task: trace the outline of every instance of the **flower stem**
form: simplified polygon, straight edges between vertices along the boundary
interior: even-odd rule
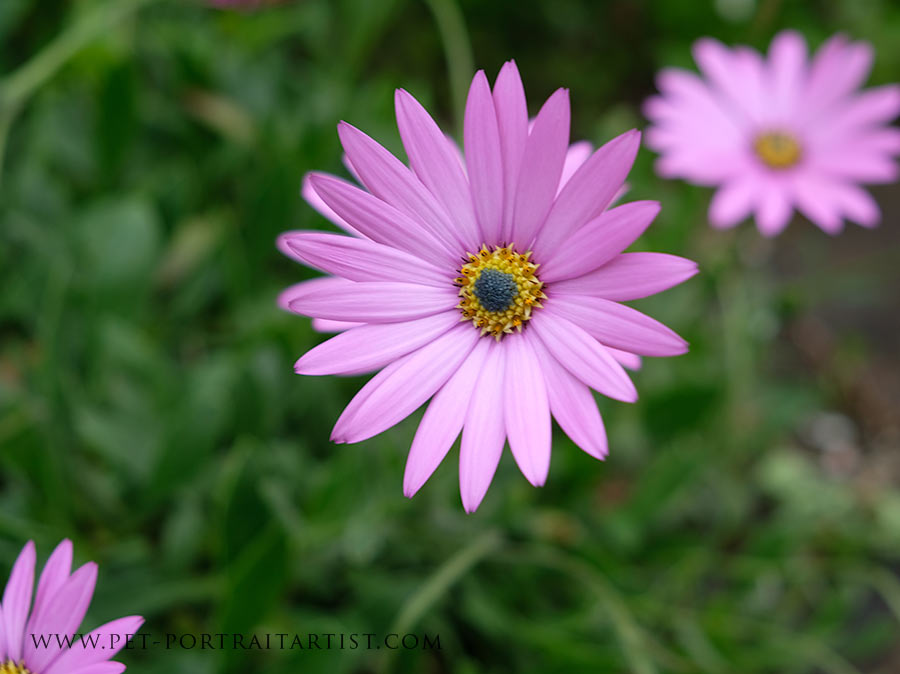
[[[393,623],[390,633],[403,634],[409,632],[430,608],[437,601],[460,579],[483,559],[501,548],[502,540],[498,533],[490,530],[464,547],[437,569],[431,577],[413,594],[405,602]],[[390,659],[386,658],[382,661],[383,671],[388,671]]]
[[[489,531],[469,544],[444,563],[420,589],[408,599],[395,620],[393,632],[401,633],[412,628],[424,613],[456,582],[462,577],[483,558],[499,548],[501,541],[500,537],[495,531]]]
[[[608,580],[591,566],[588,562],[569,554],[551,547],[536,545],[530,545],[514,551],[504,559],[516,563],[522,562],[536,564],[559,571],[593,594],[604,607],[612,624],[622,651],[629,665],[629,670],[635,674],[658,674],[659,670],[654,659],[657,644],[655,644],[633,616],[627,603]]]

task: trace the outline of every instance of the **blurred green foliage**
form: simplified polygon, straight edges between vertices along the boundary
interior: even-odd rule
[[[87,626],[133,612],[147,616],[146,632],[439,633],[441,650],[210,651],[152,648],[122,655],[134,672],[572,672],[777,674],[895,672],[900,668],[900,510],[897,427],[854,400],[873,366],[898,357],[892,324],[863,324],[853,317],[895,311],[897,188],[876,191],[888,213],[886,227],[832,240],[802,221],[772,245],[747,226],[737,233],[710,232],[704,222],[708,191],[657,179],[644,150],[630,179],[633,197],[662,200],[663,213],[638,246],[698,259],[703,273],[680,288],[638,304],[691,341],[691,353],[679,359],[648,360],[636,378],[642,399],[634,406],[600,400],[610,438],[611,458],[599,464],[556,434],[550,480],[541,491],[529,487],[507,454],[480,511],[467,517],[458,502],[455,450],[412,502],[401,495],[402,470],[416,418],[358,446],[331,445],[329,428],[363,379],[295,377],[292,360],[321,340],[305,319],[281,313],[274,304],[279,289],[313,274],[277,254],[273,240],[282,230],[329,227],[299,197],[300,178],[311,168],[342,172],[335,122],[346,118],[398,152],[392,105],[394,87],[410,90],[454,132],[460,131],[444,52],[466,55],[465,35],[445,30],[453,42],[443,45],[433,16],[454,15],[449,0],[300,0],[246,13],[214,11],[199,4],[149,0],[133,17],[111,22],[13,108],[0,81],[0,119],[8,122],[0,199],[0,571],[7,570],[25,539],[35,538],[44,557],[64,535],[75,539],[77,558],[101,563],[100,581]],[[872,82],[888,82],[900,72],[900,6],[887,0],[524,1],[460,2],[476,65],[493,77],[504,60],[517,58],[533,109],[559,85],[573,91],[574,136],[598,143],[641,123],[639,107],[661,65],[690,65],[689,44],[701,34],[763,46],[780,27],[799,27],[814,45],[838,29],[873,42],[879,51]],[[11,74],[60,35],[122,7],[112,0],[3,0],[0,4],[0,72]],[[829,424],[837,419],[847,438],[834,447]]]

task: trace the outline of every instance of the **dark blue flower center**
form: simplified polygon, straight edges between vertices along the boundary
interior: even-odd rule
[[[518,294],[518,287],[512,274],[489,268],[483,270],[474,284],[473,293],[480,303],[487,311],[494,312],[504,311],[512,304],[514,299]]]

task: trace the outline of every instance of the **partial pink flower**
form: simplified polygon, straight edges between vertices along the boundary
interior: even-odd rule
[[[708,215],[713,227],[728,228],[754,213],[759,232],[769,237],[780,233],[790,221],[794,208],[830,235],[840,232],[845,218],[867,227],[879,224],[880,208],[860,183],[888,183],[896,180],[899,172],[894,158],[900,151],[900,130],[889,125],[900,112],[900,85],[887,85],[860,91],[871,68],[874,53],[869,43],[849,42],[841,35],[831,37],[809,61],[805,39],[795,31],[783,31],[772,40],[767,57],[743,45],[730,50],[710,37],[695,42],[693,52],[702,76],[675,67],[661,71],[656,80],[661,93],[645,102],[645,114],[654,125],[647,132],[647,144],[661,154],[656,166],[659,175],[717,187]]]
[[[33,542],[28,542],[15,562],[0,603],[0,674],[118,674],[126,669],[125,665],[111,660],[143,624],[143,617],[131,616],[109,622],[81,638],[78,631],[93,596],[98,566],[91,561],[72,572],[72,543],[65,539],[54,550],[43,569],[34,592],[36,554]],[[69,637],[71,646],[64,640]]]
[[[465,110],[463,157],[420,104],[406,90],[395,93],[397,120],[409,167],[361,131],[342,121],[338,129],[350,169],[364,188],[327,174],[309,174],[303,192],[313,206],[347,233],[288,232],[279,239],[279,249],[300,262],[331,275],[293,286],[280,295],[280,305],[313,319],[320,330],[341,332],[300,357],[294,369],[306,375],[349,375],[381,370],[355,396],[338,420],[331,436],[335,442],[359,442],[385,431],[431,400],[419,425],[407,461],[403,493],[415,495],[462,434],[459,464],[460,489],[464,508],[473,512],[483,499],[507,442],[522,473],[535,487],[545,484],[551,462],[551,414],[577,445],[598,459],[607,455],[606,434],[591,389],[618,400],[634,403],[638,394],[622,366],[639,367],[638,355],[669,356],[684,353],[688,344],[664,325],[620,303],[647,296],[681,283],[698,271],[694,262],[666,254],[622,252],[648,227],[660,208],[656,202],[635,202],[611,208],[638,151],[640,133],[631,130],[595,151],[584,145],[569,146],[569,92],[560,88],[543,105],[530,130],[524,90],[514,62],[504,65],[492,90],[482,71],[474,77]]]

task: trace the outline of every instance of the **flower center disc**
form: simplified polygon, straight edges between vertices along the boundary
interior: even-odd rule
[[[800,145],[792,135],[779,131],[775,131],[760,134],[754,142],[754,149],[759,158],[770,168],[778,170],[790,168],[798,163],[802,154]]]
[[[10,660],[4,663],[0,663],[0,674],[31,674],[29,670],[22,665],[18,665]]]
[[[491,251],[484,245],[477,254],[468,253],[469,261],[460,268],[460,276],[454,281],[459,287],[460,302],[457,306],[461,311],[463,321],[470,321],[481,330],[482,335],[489,334],[500,340],[502,336],[522,329],[522,325],[530,319],[533,308],[542,306],[539,301],[546,297],[542,290],[544,284],[535,276],[538,265],[530,261],[531,251],[521,254],[514,250],[514,244],[505,247],[495,246]]]

